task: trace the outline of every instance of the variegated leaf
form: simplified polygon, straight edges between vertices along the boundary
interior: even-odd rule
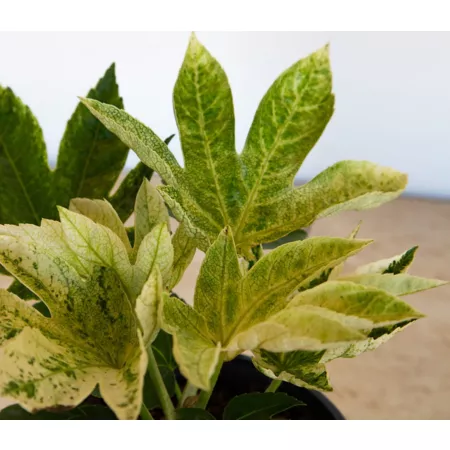
[[[145,236],[158,224],[165,223],[169,228],[169,216],[163,200],[155,187],[146,179],[144,179],[136,197],[135,208],[135,232],[134,249],[137,250]]]
[[[184,222],[180,224],[172,238],[172,242],[174,253],[171,278],[168,286],[170,290],[176,286],[181,279],[186,269],[192,261],[196,251],[196,245],[194,239],[190,237],[186,229],[185,223]]]
[[[116,234],[121,239],[127,250],[127,252],[131,252],[131,248],[127,233],[123,223],[110,203],[106,200],[93,200],[85,198],[75,198],[70,201],[69,210],[83,215],[89,218],[93,221],[108,228]]]
[[[413,261],[416,252],[419,247],[415,246],[403,253],[394,257],[381,260],[374,262],[361,266],[356,269],[355,274],[360,275],[365,274],[388,273],[397,274],[406,272]]]
[[[163,318],[163,329],[168,333],[173,335],[173,353],[182,374],[192,383],[199,388],[209,391],[210,385],[210,380],[215,370],[218,363],[221,350],[220,343],[215,343],[209,333],[206,322],[202,316],[191,307],[176,298],[164,295]]]
[[[295,385],[301,387],[323,391],[332,391],[325,365],[320,362],[325,351],[298,351],[283,353],[274,353],[263,350],[255,351],[255,355],[252,360],[256,368],[268,377],[274,379],[287,382]]]
[[[309,305],[323,308],[353,317],[357,317],[371,321],[375,327],[388,326],[408,320],[417,319],[423,317],[423,315],[404,302],[389,293],[373,287],[368,287],[347,281],[330,281],[314,288],[303,292],[294,297],[290,302],[288,306],[288,310],[301,306]]]

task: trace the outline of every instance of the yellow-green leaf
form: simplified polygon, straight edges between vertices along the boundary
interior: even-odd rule
[[[108,228],[116,234],[121,239],[128,252],[132,251],[125,227],[118,215],[110,203],[106,200],[93,200],[85,198],[75,198],[70,201],[69,210],[83,215],[89,218],[93,221]]]
[[[153,342],[157,335],[160,327],[160,318],[162,306],[162,282],[160,273],[157,265],[152,271],[147,281],[144,285],[139,296],[136,298],[136,315],[140,323],[143,334],[143,341],[146,348],[148,344]]]
[[[221,224],[234,224],[239,214],[244,192],[238,155],[235,150],[234,115],[232,96],[226,75],[220,65],[192,33],[186,54],[175,85],[173,95],[174,107],[184,158],[185,173],[189,186],[189,190],[199,206]]]
[[[215,370],[218,363],[221,350],[220,343],[215,344],[209,334],[206,322],[202,316],[191,307],[174,297],[169,297],[165,294],[164,298],[163,315],[163,329],[168,333],[173,335],[173,354],[182,374],[192,383],[199,388],[205,390],[209,390],[210,386],[210,380]]]
[[[397,274],[406,272],[413,261],[415,253],[418,248],[417,246],[410,249],[403,253],[390,258],[385,259],[374,262],[361,266],[356,269],[355,274],[361,275],[364,274],[389,273]]]
[[[181,279],[186,269],[191,262],[195,254],[196,248],[195,241],[191,238],[187,232],[185,223],[183,222],[178,227],[172,238],[172,242],[174,253],[171,278],[168,286],[170,290],[176,286]]]
[[[169,216],[163,200],[155,187],[146,179],[144,179],[136,197],[135,208],[135,234],[134,249],[137,250],[145,236],[158,224],[163,223],[169,226]]]
[[[373,322],[374,326],[380,327],[422,317],[423,315],[401,300],[385,291],[372,287],[368,287],[348,281],[329,281],[314,288],[303,292],[294,297],[288,305],[288,309],[298,307],[304,305],[310,305],[323,308],[350,316],[358,317]]]
[[[348,281],[362,285],[382,290],[388,292],[393,295],[398,296],[406,295],[430,289],[449,283],[444,281],[413,276],[407,274],[401,273],[397,275],[391,274],[384,274],[368,273],[370,274],[354,275],[341,278],[342,281]]]
[[[205,317],[208,329],[216,342],[226,343],[230,332],[240,319],[243,306],[241,297],[237,287],[242,275],[240,269],[232,234],[231,229],[226,228],[219,236],[207,252],[197,280],[194,299],[194,308],[201,316]]]

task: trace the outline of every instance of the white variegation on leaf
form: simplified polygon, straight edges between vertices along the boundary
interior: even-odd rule
[[[7,235],[0,236],[0,262],[16,277],[39,296],[46,304],[51,312],[51,318],[46,318],[28,304],[12,294],[0,290],[0,310],[2,314],[0,364],[0,395],[14,400],[30,411],[52,408],[76,406],[86,398],[98,383],[104,399],[119,419],[134,419],[139,415],[142,399],[142,389],[147,360],[144,345],[138,329],[138,322],[132,306],[115,271],[106,267],[91,266],[89,275],[78,273],[71,250],[67,247],[56,250],[57,241],[52,242],[47,248],[48,230],[44,227],[33,227],[33,238],[23,239],[23,232],[30,227],[18,226]]]
[[[231,229],[226,227],[208,250],[199,275],[192,307],[175,298],[169,297],[164,300],[162,328],[174,337],[174,355],[184,376],[193,384],[203,389],[207,389],[218,359],[231,359],[243,351],[263,351],[279,353],[301,351],[325,351],[355,344],[367,340],[369,332],[379,327],[417,318],[422,316],[400,300],[385,292],[348,282],[328,282],[321,286],[307,290],[292,298],[291,294],[327,269],[331,269],[366,246],[370,241],[336,238],[312,238],[283,245],[263,257],[245,273],[241,269]],[[285,375],[294,379],[295,374]]]
[[[342,161],[325,170],[306,185],[294,188],[294,179],[303,162],[320,137],[335,110],[328,45],[294,64],[278,77],[264,96],[257,110],[241,155],[235,149],[235,122],[231,90],[225,73],[217,61],[192,34],[174,89],[174,106],[184,158],[184,168],[180,167],[168,149],[152,130],[116,107],[90,99],[81,99],[88,109],[111,131],[136,152],[143,162],[159,173],[169,186],[158,187],[165,201],[179,221],[185,223],[187,233],[201,250],[206,251],[222,229],[229,225],[233,230],[238,254],[254,260],[251,248],[260,244],[274,241],[312,223],[315,219],[347,210],[360,210],[376,207],[399,196],[406,186],[407,175],[364,161]]]

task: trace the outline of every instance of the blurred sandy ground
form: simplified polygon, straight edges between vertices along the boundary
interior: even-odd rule
[[[426,318],[417,322],[375,351],[360,356],[354,359],[335,360],[328,365],[334,391],[328,395],[348,419],[450,419],[450,285],[426,292],[413,295],[405,298],[415,307],[426,314]],[[414,246],[420,245],[410,273],[420,276],[450,280],[450,202],[444,202],[407,198],[402,198],[374,210],[345,213],[316,222],[311,229],[311,235],[347,236],[359,221],[363,220],[359,237],[375,239],[374,243],[349,261],[346,270],[350,271],[360,264],[396,255]],[[191,301],[203,253],[197,252],[196,257],[175,291],[187,300]],[[5,287],[6,279],[0,277],[0,286]],[[0,408],[7,403],[0,399]]]

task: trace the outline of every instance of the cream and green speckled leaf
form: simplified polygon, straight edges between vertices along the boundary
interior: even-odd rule
[[[304,351],[298,351],[283,353],[274,353],[263,350],[259,350],[254,353],[253,363],[257,369],[270,378],[290,383],[295,385],[301,387],[323,391],[332,391],[325,365],[320,362],[325,351],[312,352]]]
[[[392,325],[408,320],[417,319],[423,317],[423,315],[401,300],[385,291],[372,287],[368,287],[348,281],[329,281],[314,288],[303,292],[294,297],[289,303],[287,310],[301,306],[310,305],[323,308],[343,314],[369,320],[377,327]]]
[[[89,218],[96,223],[100,224],[108,228],[116,234],[121,239],[128,252],[132,251],[125,227],[118,215],[110,203],[106,200],[93,200],[85,198],[75,198],[70,201],[69,210],[85,216]]]
[[[56,271],[46,276],[41,272],[27,275],[37,283],[42,282],[42,290],[53,294],[41,297],[51,309],[52,317],[46,318],[12,294],[2,295],[0,301],[10,332],[2,335],[8,339],[3,343],[0,359],[0,395],[16,400],[28,411],[50,408],[75,406],[84,400],[98,383],[103,398],[120,419],[134,419],[138,416],[142,399],[142,388],[147,359],[142,340],[138,332],[136,316],[117,276],[111,269],[95,267],[90,278],[82,277],[74,271],[70,271],[63,259],[57,259]],[[23,270],[16,267],[10,271],[22,281]],[[13,311],[21,311],[20,317]]]
[[[156,337],[160,328],[162,304],[162,279],[157,265],[152,271],[136,300],[136,305],[135,309],[137,317],[141,326],[143,336],[143,340],[145,347],[152,343]]]
[[[382,290],[396,296],[400,296],[407,295],[441,286],[447,284],[448,282],[432,279],[423,278],[402,273],[397,275],[391,274],[379,274],[373,273],[371,274],[353,275],[340,278],[343,281],[348,281],[362,285]]]
[[[225,73],[218,63],[193,35],[174,89],[174,103],[186,167],[182,170],[173,156],[151,130],[118,108],[87,99],[82,100],[94,115],[109,129],[114,132],[138,154],[142,161],[161,174],[169,185],[160,188],[161,194],[177,219],[185,224],[187,232],[201,250],[206,252],[218,233],[228,224],[232,227],[238,254],[254,260],[251,248],[264,243],[276,241],[294,231],[311,224],[315,219],[351,209],[361,210],[378,206],[397,197],[405,188],[407,179],[404,174],[363,161],[343,161],[334,165],[300,188],[293,188],[294,178],[302,163],[320,137],[332,114],[334,105],[331,70],[327,46],[296,63],[278,77],[263,98],[257,110],[242,154],[238,156],[234,147],[234,116],[231,93]]]
[[[172,242],[174,253],[171,278],[168,286],[171,291],[180,281],[186,269],[192,261],[196,251],[196,245],[194,240],[187,232],[185,223],[181,223],[172,237]]]
[[[144,179],[136,197],[135,208],[135,231],[134,250],[138,249],[142,241],[149,232],[158,224],[163,223],[169,226],[169,217],[168,212],[163,200],[155,187],[151,184],[149,180]]]
[[[228,339],[237,322],[241,320],[244,306],[238,285],[242,276],[231,230],[226,227],[207,252],[197,280],[194,299],[194,309],[205,318],[210,335],[214,337],[215,341],[225,343]]]
[[[159,269],[162,278],[163,288],[167,285],[170,279],[173,260],[173,249],[170,234],[165,223],[162,223],[155,226],[150,233],[145,236],[138,250],[135,263],[133,267],[133,275],[132,288],[135,293],[139,293],[142,287],[155,267]]]
[[[205,390],[209,390],[210,386],[210,379],[215,370],[219,360],[221,349],[220,343],[215,343],[209,333],[206,322],[201,315],[190,306],[184,303],[177,298],[164,295],[163,314],[163,329],[168,333],[173,335],[173,353],[182,374],[192,383],[196,386]]]
[[[350,342],[356,342],[364,339],[366,335],[361,331],[372,328],[372,321],[337,313],[328,309],[306,305],[284,309],[265,320],[235,334],[231,339],[226,348],[228,352],[240,352],[257,349],[263,349],[273,352],[288,352],[298,350],[321,350],[338,346]]]
[[[238,218],[244,196],[244,190],[239,159],[235,149],[235,125],[233,103],[231,90],[225,73],[220,65],[192,33],[187,51],[174,88],[173,97],[174,108],[184,157],[185,174],[191,195],[196,199],[197,204],[221,225],[234,224]]]
[[[271,314],[280,310],[286,305],[286,298],[290,293],[313,280],[324,271],[331,268],[360,251],[373,241],[367,240],[352,240],[341,238],[319,237],[313,237],[303,241],[293,242],[279,247],[269,253],[257,262],[242,280],[243,289],[245,293],[245,311],[242,319],[248,325],[263,320]]]
[[[406,272],[412,263],[416,252],[419,247],[415,246],[403,253],[390,258],[385,259],[374,262],[361,266],[356,269],[355,274],[361,275],[364,274],[390,273],[397,274]]]
[[[65,237],[70,247],[74,253],[93,264],[113,268],[117,273],[123,284],[131,292],[130,282],[133,277],[133,268],[129,259],[127,250],[123,242],[118,235],[114,233],[111,229],[103,225],[96,223],[92,220],[84,215],[73,212],[61,207],[58,207],[60,214],[61,222]]]
[[[177,161],[164,142],[150,129],[139,121],[132,117],[124,111],[114,106],[99,102],[99,101],[87,98],[80,98],[80,100],[103,125],[115,134],[138,155],[142,162],[157,171],[166,182],[172,184],[178,185],[178,177],[182,174],[182,170]]]

